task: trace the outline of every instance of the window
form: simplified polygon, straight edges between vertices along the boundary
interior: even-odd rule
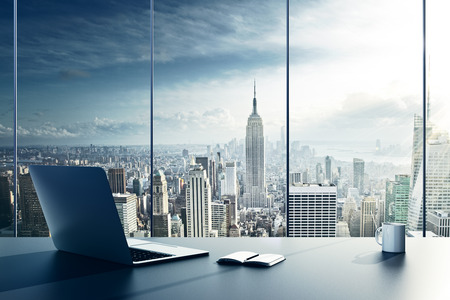
[[[14,138],[13,134],[14,122],[14,76],[13,72],[14,52],[13,38],[14,34],[13,11],[13,1],[3,1],[0,5],[0,96],[0,189],[0,236],[13,236],[13,184],[14,178],[13,169],[13,150]]]
[[[107,172],[114,193],[136,193],[136,231],[128,234],[148,236],[153,222],[153,235],[174,236],[240,236],[292,236],[301,231],[295,226],[312,214],[320,220],[332,220],[325,231],[315,232],[314,227],[301,229],[311,235],[364,236],[385,221],[406,223],[412,236],[423,229],[422,195],[426,197],[427,230],[439,235],[448,235],[448,225],[450,168],[447,119],[449,91],[447,87],[448,48],[442,28],[449,28],[444,13],[448,5],[444,0],[427,1],[427,102],[423,104],[422,4],[409,1],[354,1],[350,0],[310,1],[212,1],[154,0],[154,85],[151,91],[151,9],[147,0],[130,3],[96,1],[60,1],[20,2],[18,8],[18,127],[14,133],[13,70],[13,4],[11,0],[1,3],[0,101],[2,108],[0,115],[0,235],[12,235],[10,205],[14,176],[12,160],[14,137],[18,138],[18,222],[18,236],[49,236],[27,169],[28,164],[79,165],[100,166]],[[194,221],[205,225],[206,230],[194,230]],[[425,156],[423,152],[423,133],[427,139]],[[423,126],[424,112],[428,123]]]

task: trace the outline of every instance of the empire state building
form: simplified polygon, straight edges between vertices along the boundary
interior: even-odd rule
[[[246,141],[245,145],[246,149],[246,177],[244,193],[244,204],[247,208],[252,207],[266,207],[266,199],[265,166],[265,152],[263,128],[263,123],[262,119],[257,112],[256,87],[256,84],[254,84],[253,110],[251,115],[249,116],[246,128]]]

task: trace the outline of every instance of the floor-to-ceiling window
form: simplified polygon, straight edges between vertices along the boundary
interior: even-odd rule
[[[150,7],[148,1],[136,1],[129,3],[118,1],[18,1],[18,158],[18,236],[48,236],[49,232],[28,172],[28,164],[45,164],[71,166],[98,166],[103,168],[108,175],[117,205],[126,206],[121,211],[131,208],[137,211],[136,218],[123,226],[130,226],[129,232],[148,231],[148,218],[145,210],[146,198],[141,191],[132,199],[124,193],[135,191],[133,182],[137,180],[137,190],[144,190],[148,184],[149,167],[150,113]],[[123,197],[128,199],[121,205]],[[71,192],[84,193],[80,190]]]
[[[13,151],[14,137],[13,133],[14,121],[13,117],[14,115],[14,74],[13,67],[14,51],[13,38],[14,34],[13,11],[13,1],[2,1],[0,12],[0,236],[12,236],[14,232],[13,227],[13,182],[14,178],[13,167]]]
[[[425,110],[427,119],[426,152],[425,159],[427,171],[423,172],[423,162],[420,167],[422,183],[418,185],[421,189],[425,184],[426,218],[425,224],[427,235],[436,235],[449,237],[450,221],[450,143],[449,139],[450,125],[448,116],[450,93],[448,81],[448,70],[450,66],[450,60],[448,56],[450,45],[445,37],[450,26],[450,22],[446,13],[450,9],[450,5],[447,1],[437,0],[427,1],[426,14],[427,51],[426,56],[426,102]],[[419,218],[412,214],[414,224],[418,220],[420,230],[422,225],[423,212],[421,208],[419,212]],[[415,201],[422,200],[423,191],[417,189],[411,200]],[[425,172],[425,181],[422,179]],[[416,207],[423,207],[418,205]]]
[[[146,1],[131,3],[92,1],[19,1],[18,10],[18,178],[18,235],[49,235],[44,226],[26,221],[26,208],[37,201],[27,170],[28,164],[97,165],[125,180],[123,189],[115,191],[136,194],[136,235],[149,236],[150,215],[154,215],[154,236],[287,236],[287,227],[295,230],[289,236],[369,236],[384,221],[405,223],[412,236],[422,230],[424,187],[427,204],[427,231],[448,237],[449,166],[446,68],[449,64],[447,57],[445,1],[427,1],[426,98],[422,98],[422,4],[409,1],[290,1],[289,17],[286,12],[286,1],[155,1],[154,50],[154,112],[150,111],[150,4]],[[0,144],[1,235],[12,235],[10,214],[14,175],[12,162],[14,134],[13,67],[13,0],[1,3]],[[289,138],[286,133],[286,16],[290,21]],[[154,149],[153,188],[151,192],[150,141],[150,112],[154,117]],[[286,175],[286,138],[290,141],[289,179]],[[426,118],[426,172],[423,158],[424,114]],[[289,195],[292,207],[285,202]]]
[[[342,236],[361,237],[374,236],[375,228],[385,221],[407,223],[409,191],[411,180],[411,167],[414,127],[422,112],[422,72],[422,29],[421,4],[408,1],[308,1],[292,0],[290,10],[290,162],[290,172],[296,183],[290,188],[291,236]]]
[[[285,236],[286,140],[285,132],[286,118],[285,76],[286,70],[286,3],[282,1],[155,1],[155,47],[154,116],[155,181],[154,192],[155,235],[195,236]],[[168,218],[172,218],[172,233],[168,233]],[[168,199],[169,205],[162,204]]]

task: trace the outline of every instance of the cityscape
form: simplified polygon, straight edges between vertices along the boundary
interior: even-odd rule
[[[314,147],[293,140],[290,149],[290,176],[286,179],[286,139],[284,126],[280,131],[280,140],[271,143],[264,135],[263,119],[258,113],[255,82],[252,108],[247,121],[245,140],[234,139],[223,145],[154,145],[153,181],[150,160],[150,148],[146,146],[32,146],[19,148],[18,187],[18,236],[49,236],[50,234],[28,171],[29,164],[76,166],[95,166],[103,168],[107,174],[113,196],[126,236],[197,237],[373,237],[376,229],[384,222],[396,222],[406,224],[409,236],[421,235],[422,228],[423,154],[422,135],[423,118],[417,115],[413,118],[411,165],[369,161],[355,157],[349,162],[330,155],[318,156]],[[448,133],[429,122],[427,129],[427,208],[427,230],[431,236],[450,236],[450,146]],[[0,154],[1,163],[0,202],[0,235],[5,236],[12,235],[13,188],[12,149],[2,148]],[[397,153],[396,147],[381,148],[381,140],[375,140],[373,151],[374,157]]]
[[[428,71],[428,100],[433,105],[433,114],[427,113],[425,172],[423,147],[422,82],[421,5],[403,1],[292,1],[286,14],[286,3],[274,0],[260,1],[156,1],[152,12],[148,2],[92,1],[90,10],[85,9],[85,1],[71,0],[46,3],[24,2],[20,7],[18,50],[19,72],[18,127],[13,129],[13,50],[12,3],[2,3],[1,54],[0,111],[0,236],[13,236],[13,135],[17,131],[18,143],[18,236],[50,236],[28,170],[30,164],[101,167],[107,174],[126,236],[221,237],[368,237],[383,222],[406,223],[408,235],[418,235],[422,228],[422,199],[426,195],[427,235],[449,236],[450,178],[448,103],[448,46],[439,34],[448,19],[440,5],[430,3],[427,50],[435,63]],[[150,88],[151,53],[154,53],[154,87]],[[154,12],[154,43],[150,43],[151,29],[150,16]],[[151,125],[154,136],[152,158],[150,147]],[[150,93],[154,93],[154,106],[150,108]],[[285,102],[288,86],[289,108]]]

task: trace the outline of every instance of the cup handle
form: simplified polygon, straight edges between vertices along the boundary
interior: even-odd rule
[[[382,242],[379,241],[379,235],[381,231],[382,233],[382,226],[381,226],[379,227],[378,227],[375,233],[375,238],[376,242],[380,245],[382,245]]]

